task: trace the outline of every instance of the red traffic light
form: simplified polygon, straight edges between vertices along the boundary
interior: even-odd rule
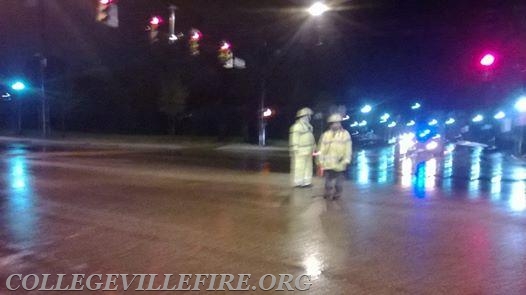
[[[489,53],[487,54],[486,54],[481,58],[480,63],[483,66],[488,67],[492,66],[495,62],[496,59],[494,54]]]
[[[268,118],[272,116],[273,116],[274,112],[272,109],[268,108],[264,109],[263,110],[262,115],[264,118]]]
[[[155,16],[151,17],[149,22],[151,26],[152,25],[158,25],[162,22],[162,18],[161,18],[158,16]]]
[[[193,41],[198,41],[200,40],[202,36],[201,32],[197,30],[193,30],[192,32],[191,39]]]
[[[224,51],[229,50],[231,48],[231,44],[225,41],[223,42],[222,43],[220,49]]]

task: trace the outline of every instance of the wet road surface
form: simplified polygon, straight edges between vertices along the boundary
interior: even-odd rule
[[[330,203],[321,198],[321,179],[312,189],[296,190],[288,188],[288,155],[277,153],[242,153],[202,150],[160,151],[156,152],[39,147],[13,144],[0,146],[0,294],[7,276],[14,273],[158,273],[249,273],[256,278],[268,273],[310,274],[313,278],[311,294],[526,294],[526,165],[499,153],[490,153],[479,149],[458,147],[454,152],[443,157],[424,160],[398,157],[392,148],[356,151],[343,199]]]

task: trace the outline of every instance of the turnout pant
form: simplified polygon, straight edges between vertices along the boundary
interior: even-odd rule
[[[345,172],[343,171],[326,170],[324,171],[325,175],[325,192],[324,196],[329,197],[333,196],[337,198],[340,197],[343,189],[343,182],[345,178]],[[333,195],[333,191],[334,189],[334,193]]]
[[[291,159],[291,167],[292,181],[294,186],[312,185],[313,169],[313,160],[311,155],[294,155]]]

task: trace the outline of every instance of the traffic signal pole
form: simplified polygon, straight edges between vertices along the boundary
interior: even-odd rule
[[[17,100],[17,133],[19,136],[22,132],[22,123],[21,106],[21,102],[19,97]]]
[[[41,53],[36,55],[39,59],[40,74],[41,84],[41,101],[42,123],[42,136],[45,138],[48,134],[48,113],[47,100],[45,88],[45,72],[47,65],[47,60],[44,54],[46,50],[47,45],[46,32],[46,16],[44,0],[39,0],[40,10],[40,25],[41,49]]]
[[[47,66],[47,60],[44,56],[40,56],[40,68],[41,86],[41,90],[42,112],[42,135],[43,137],[47,137],[48,133],[48,115],[47,98],[45,88],[45,70]]]
[[[261,88],[260,103],[258,115],[259,117],[259,145],[261,146],[265,146],[266,144],[266,128],[265,119],[263,114],[265,106],[266,94],[266,84],[265,77],[263,77],[261,85],[262,89]]]

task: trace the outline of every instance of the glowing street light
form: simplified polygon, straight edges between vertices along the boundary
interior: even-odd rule
[[[418,103],[413,104],[411,107],[412,110],[416,110],[421,108],[421,104],[417,102]]]
[[[356,121],[354,121],[351,125],[350,123],[350,127],[355,127],[359,126],[359,123]]]
[[[315,17],[320,16],[326,12],[330,10],[330,9],[327,5],[322,2],[316,2],[310,6],[307,10],[307,11],[310,15]]]
[[[506,116],[505,112],[501,111],[497,112],[494,116],[494,119],[499,120],[504,119]]]
[[[406,126],[410,127],[415,125],[417,123],[413,120],[409,121],[407,124],[406,122]]]
[[[24,90],[26,86],[25,85],[24,83],[20,81],[17,81],[11,85],[11,88],[16,91],[20,91]]]
[[[420,138],[424,138],[425,137],[431,133],[431,130],[427,129],[425,130],[418,134],[418,135]]]
[[[521,113],[526,113],[526,96],[521,96],[515,104],[514,106],[517,111]]]
[[[368,105],[366,105],[362,107],[361,110],[362,113],[368,113],[372,111],[372,106]]]
[[[438,124],[438,121],[436,119],[432,119],[432,120],[428,122],[429,127],[430,126],[434,126]]]
[[[380,118],[380,123],[384,123],[388,121],[387,120],[390,118],[390,114],[387,113],[383,114]]]
[[[368,121],[362,120],[359,124],[358,126],[362,127],[367,126],[367,122]]]
[[[472,122],[476,122],[474,123],[480,122],[484,120],[484,116],[480,114],[477,114],[474,118],[473,116]]]
[[[449,118],[449,119],[445,121],[446,126],[447,125],[451,125],[455,123],[457,121],[453,118]]]
[[[393,128],[397,126],[397,123],[395,121],[391,121],[393,122],[389,123],[387,127],[389,128]]]

